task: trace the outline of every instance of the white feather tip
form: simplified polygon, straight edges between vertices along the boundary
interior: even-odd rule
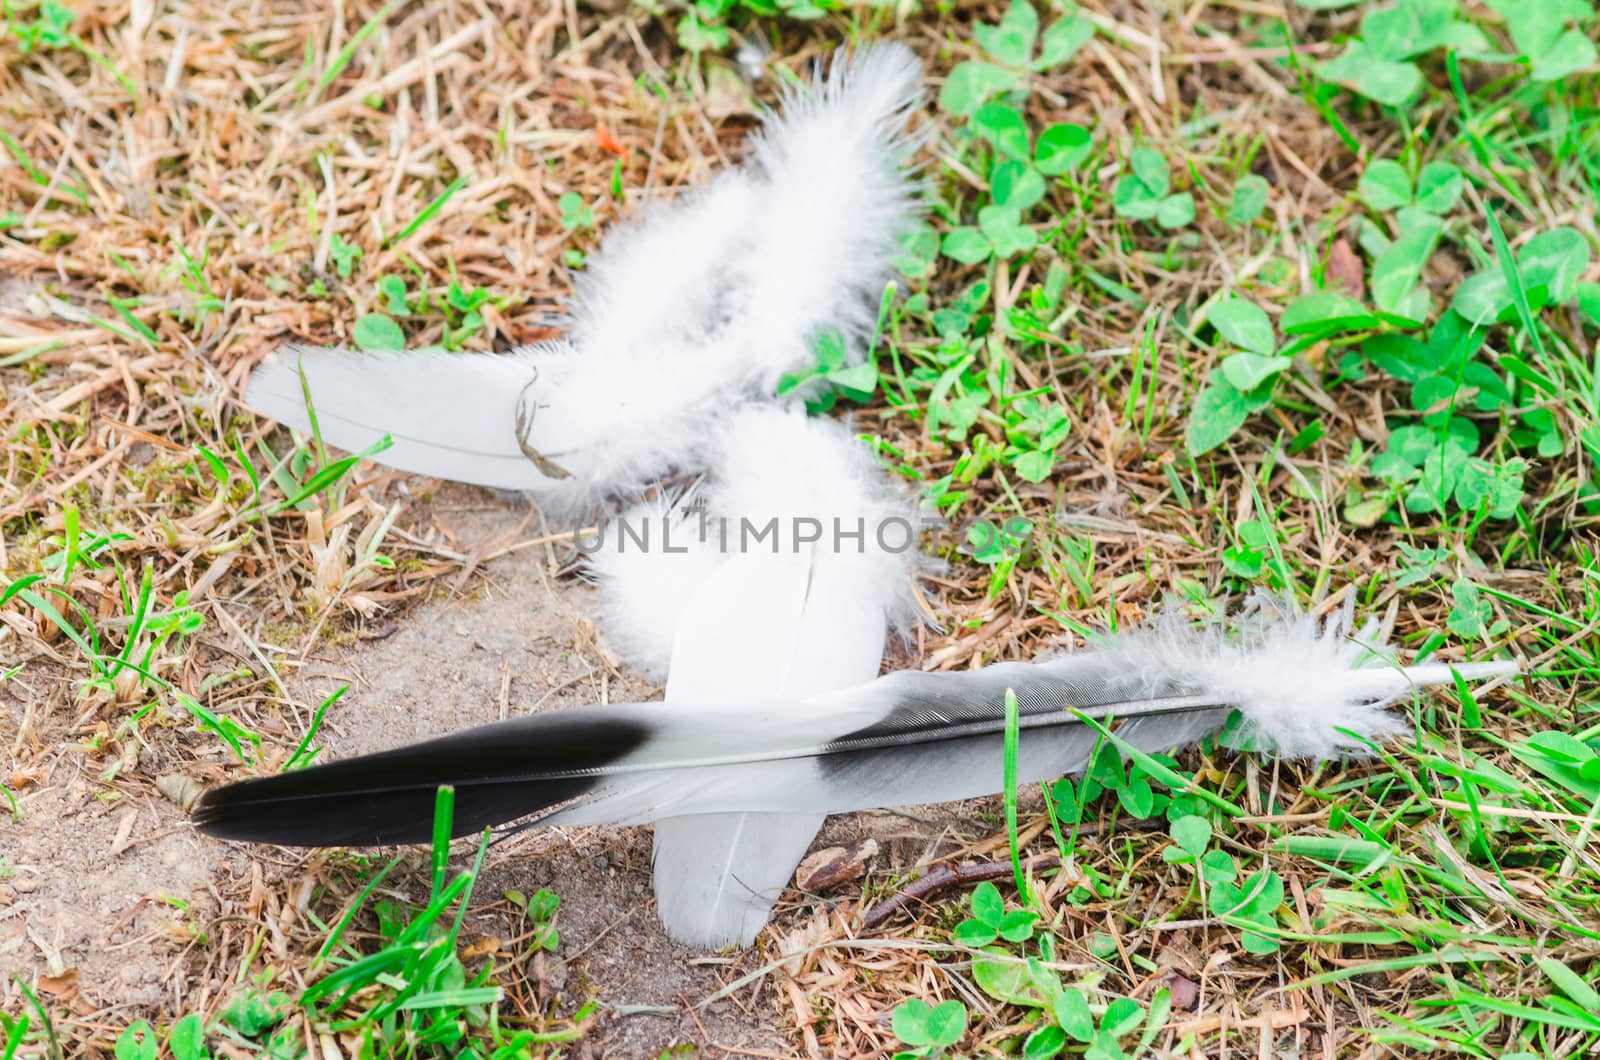
[[[1408,668],[1398,664],[1374,622],[1355,629],[1352,602],[1325,618],[1298,616],[1269,601],[1257,599],[1237,622],[1195,629],[1163,620],[1147,631],[1119,638],[1112,647],[1149,672],[1173,674],[1240,710],[1250,735],[1286,758],[1325,759],[1367,753],[1371,739],[1404,729],[1405,717],[1387,708],[1412,690],[1463,680],[1483,680],[1515,674],[1520,668],[1516,662],[1433,664]]]

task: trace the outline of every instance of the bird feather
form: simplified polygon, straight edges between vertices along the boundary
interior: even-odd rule
[[[808,417],[788,408],[750,406],[728,417],[708,436],[708,475],[690,491],[653,498],[608,521],[585,544],[590,574],[600,586],[599,616],[606,639],[635,669],[664,681],[690,605],[717,568],[738,556],[808,555],[838,571],[829,583],[840,587],[836,614],[861,614],[899,631],[909,628],[917,615],[911,586],[928,562],[920,550],[920,533],[934,522],[888,480],[876,456],[856,439],[847,423]],[[723,620],[744,627],[744,615],[764,614],[771,601],[754,596],[739,608],[722,607]],[[870,670],[844,683],[859,683],[878,672],[875,658]],[[723,645],[722,664],[734,653]]]
[[[637,668],[666,670],[666,704],[745,699],[753,695],[800,699],[867,681],[878,674],[890,619],[906,589],[909,556],[916,555],[914,533],[903,536],[908,545],[898,556],[876,548],[879,527],[888,517],[910,519],[913,510],[893,491],[869,450],[854,439],[845,425],[772,408],[749,409],[730,418],[719,433],[708,479],[677,507],[656,505],[630,515],[637,521],[671,520],[676,550],[668,551],[658,523],[654,549],[629,548],[620,527],[591,558],[602,591],[607,639],[627,645],[625,656]],[[653,843],[657,914],[671,936],[707,949],[752,941],[823,821],[822,814],[735,814],[678,816],[658,821]],[[764,548],[740,541],[744,521],[763,525],[773,520]],[[856,537],[835,538],[833,522],[860,526]],[[811,537],[802,519],[815,524],[817,541]]]
[[[1006,690],[1014,690],[1019,707],[1018,781],[1025,783],[1080,771],[1099,738],[1082,717],[1118,722],[1117,735],[1147,752],[1181,746],[1219,728],[1233,708],[1286,755],[1311,756],[1361,749],[1364,740],[1397,727],[1399,718],[1383,709],[1416,687],[1514,674],[1516,662],[1395,667],[1349,637],[1347,622],[1338,614],[1325,623],[1306,618],[1268,622],[1239,639],[1201,632],[1182,639],[1173,629],[1115,638],[1098,648],[1036,663],[1003,663],[960,673],[898,672],[854,687],[801,700],[758,698],[702,703],[600,705],[504,722],[407,748],[215,789],[202,798],[194,817],[202,830],[219,836],[296,845],[353,845],[421,841],[429,835],[433,791],[444,782],[457,786],[456,835],[538,814],[540,824],[624,825],[705,813],[829,814],[878,807],[964,799],[1001,791]]]
[[[770,402],[781,377],[812,365],[811,342],[826,328],[840,331],[857,359],[901,235],[915,214],[913,191],[903,167],[910,143],[903,132],[921,75],[916,59],[902,45],[880,44],[835,56],[828,74],[789,96],[784,115],[770,115],[746,166],[610,232],[578,280],[567,341],[495,355],[423,350],[380,355],[291,345],[257,366],[245,389],[248,406],[299,430],[310,430],[307,389],[324,443],[362,453],[390,435],[395,444],[373,458],[389,466],[463,482],[533,493],[551,514],[576,516],[615,496],[636,496],[670,473],[703,467],[709,425],[750,401]]]

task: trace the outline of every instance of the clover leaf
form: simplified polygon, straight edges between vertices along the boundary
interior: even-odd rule
[[[964,1005],[959,1000],[948,1000],[934,1007],[919,998],[910,998],[894,1008],[891,1018],[892,1029],[901,1042],[917,1048],[941,1049],[957,1044],[967,1031],[968,1014]]]
[[[1171,194],[1167,161],[1159,152],[1146,146],[1134,148],[1129,160],[1130,169],[1116,184],[1113,195],[1114,208],[1119,215],[1135,220],[1153,220],[1163,228],[1172,229],[1189,224],[1195,217],[1194,197],[1189,193]]]
[[[1437,161],[1428,163],[1417,176],[1415,185],[1403,165],[1391,159],[1377,159],[1365,168],[1358,184],[1358,193],[1371,210],[1385,211],[1411,207],[1424,213],[1439,216],[1449,212],[1458,203],[1465,186],[1465,179],[1457,166],[1449,162]]]
[[[1583,27],[1594,15],[1592,4],[1585,0],[1539,0],[1533,3],[1522,0],[1488,0],[1488,5],[1505,18],[1513,43],[1529,62],[1531,79],[1539,84],[1557,81],[1597,64],[1597,51],[1591,35]]]
[[[1385,105],[1399,107],[1409,102],[1421,89],[1423,82],[1422,74],[1413,63],[1383,58],[1361,38],[1354,38],[1348,43],[1344,52],[1321,66],[1320,71],[1325,79]]]
[[[1212,306],[1207,317],[1220,334],[1234,344],[1252,353],[1267,356],[1275,352],[1276,344],[1271,323],[1265,312],[1255,305],[1236,295],[1230,295]]]
[[[405,343],[404,334],[396,322],[388,316],[380,313],[369,313],[359,318],[353,328],[352,337],[356,345],[362,350],[385,352],[404,350]]]
[[[1373,302],[1385,312],[1420,325],[1427,317],[1431,299],[1426,289],[1419,285],[1423,271],[1437,245],[1442,228],[1440,224],[1430,218],[1391,243],[1373,262],[1370,286]]]
[[[1001,939],[1012,942],[1022,942],[1031,937],[1039,915],[1025,910],[1005,911],[1003,901],[994,883],[984,882],[976,888],[970,900],[972,917],[962,921],[955,930],[954,939],[961,944],[981,948]]]
[[[776,395],[780,398],[803,391],[808,409],[813,412],[829,411],[840,396],[859,402],[868,400],[877,387],[879,377],[876,365],[869,360],[854,364],[850,363],[845,338],[837,329],[828,328],[821,331],[814,337],[812,344],[814,364],[806,369],[786,374],[777,382]]]
[[[1231,224],[1249,224],[1259,218],[1264,211],[1267,203],[1270,186],[1264,177],[1254,174],[1247,174],[1239,179],[1234,188],[1233,195],[1226,213],[1226,221]]]
[[[1290,304],[1280,317],[1279,326],[1284,334],[1315,339],[1342,332],[1367,330],[1378,327],[1382,321],[1356,299],[1340,292],[1322,290],[1303,295]]]
[[[1466,278],[1457,288],[1452,304],[1455,311],[1472,325],[1482,325],[1513,320],[1518,316],[1510,276],[1514,274],[1522,288],[1530,310],[1536,312],[1548,306],[1563,304],[1575,297],[1579,280],[1587,270],[1591,255],[1587,239],[1574,228],[1564,226],[1536,235],[1515,255],[1514,271],[1510,273],[1500,261]]]
[[[1267,393],[1240,391],[1228,381],[1225,373],[1220,369],[1212,373],[1207,384],[1196,397],[1186,431],[1186,444],[1192,455],[1199,456],[1221,445],[1239,429],[1250,416],[1271,402],[1270,388]]]
[[[1094,36],[1095,24],[1074,9],[1040,33],[1039,12],[1026,0],[1014,0],[998,24],[977,23],[973,28],[973,36],[988,59],[959,62],[946,79],[938,100],[942,109],[951,114],[973,114],[996,96],[1021,86],[1029,73],[1049,71],[1066,62]]]
[[[973,129],[993,144],[999,153],[1015,159],[1027,160],[1030,155],[1029,134],[1025,120],[1016,108],[1004,104],[992,103],[980,107],[973,115],[971,121]]]
[[[1087,159],[1092,149],[1092,138],[1088,130],[1079,125],[1062,123],[1050,126],[1041,133],[1035,146],[1035,168],[1044,175],[1058,176],[1075,168]]]
[[[1258,954],[1273,953],[1278,947],[1277,940],[1268,935],[1275,929],[1275,916],[1284,899],[1284,884],[1272,869],[1263,868],[1238,884],[1219,880],[1212,883],[1210,896],[1212,912],[1216,915],[1243,922],[1258,930],[1245,930],[1241,941],[1247,951]]]
[[[1439,48],[1448,48],[1468,56],[1484,56],[1491,50],[1489,41],[1475,25],[1458,19],[1458,0],[1398,0],[1394,4],[1369,10],[1362,19],[1360,36],[1350,40],[1344,52],[1321,66],[1322,77],[1382,104],[1398,107],[1408,103],[1424,86],[1423,76],[1412,59]]]
[[[1195,815],[1185,815],[1169,824],[1169,833],[1173,840],[1173,846],[1163,849],[1163,859],[1169,862],[1184,863],[1198,862],[1205,852],[1214,833],[1209,819]]]

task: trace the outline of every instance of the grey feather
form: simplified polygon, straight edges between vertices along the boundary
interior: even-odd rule
[[[390,437],[392,444],[374,457],[384,464],[405,471],[507,490],[534,490],[550,480],[517,444],[516,414],[518,397],[543,374],[547,387],[563,356],[557,347],[529,348],[505,355],[452,353],[433,349],[398,353],[368,353],[290,345],[257,367],[247,383],[243,399],[251,409],[302,432],[311,433],[313,413],[323,442],[352,453],[366,452]]]
[[[715,949],[734,943],[748,947],[761,930],[824,819],[821,815],[765,814],[736,813],[672,817],[656,821],[654,841],[654,878],[658,915],[676,939],[702,948]]]
[[[1284,755],[1321,757],[1361,751],[1366,741],[1400,726],[1387,706],[1419,687],[1514,674],[1515,662],[1402,667],[1389,664],[1348,634],[1348,615],[1337,615],[1325,624],[1309,618],[1266,623],[1241,642],[1213,632],[1158,632],[1117,637],[1101,648],[1040,663],[1008,663],[960,673],[897,672],[864,685],[797,703],[770,702],[697,709],[684,703],[644,746],[617,761],[583,799],[551,816],[549,824],[641,823],[677,815],[726,812],[835,814],[874,807],[966,799],[1001,790],[1006,690],[1014,690],[1019,707],[1019,782],[1038,781],[1082,769],[1098,737],[1077,715],[1121,723],[1117,735],[1145,751],[1161,751],[1190,742],[1220,727],[1232,709]]]

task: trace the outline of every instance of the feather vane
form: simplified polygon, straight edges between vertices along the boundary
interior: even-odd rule
[[[695,814],[822,814],[977,797],[1001,790],[1005,690],[1014,689],[1020,709],[1019,781],[1026,783],[1082,770],[1099,736],[1078,715],[1119,722],[1118,735],[1146,751],[1160,751],[1191,742],[1220,727],[1232,708],[1288,755],[1335,752],[1359,743],[1334,731],[1351,723],[1360,737],[1388,731],[1397,721],[1381,709],[1417,686],[1503,676],[1518,669],[1510,662],[1407,668],[1357,665],[1366,649],[1344,647],[1342,623],[1303,619],[1275,626],[1235,651],[1224,670],[1217,645],[1189,645],[1191,659],[1212,660],[1195,669],[1154,667],[1148,644],[1137,637],[1040,663],[1006,663],[957,674],[903,672],[799,702],[780,700],[675,704],[671,712],[641,704],[591,707],[486,726],[414,748],[248,782],[208,792],[196,812],[196,824],[213,834],[299,845],[391,842],[409,826],[422,836],[428,821],[413,819],[447,772],[460,792],[476,788],[484,794],[456,834],[538,813],[542,824],[634,824]],[[1345,669],[1318,671],[1312,681],[1273,684],[1268,677],[1321,658],[1345,658]],[[320,801],[319,813],[284,827],[284,808]],[[440,762],[445,755],[457,765],[418,773],[416,764]],[[455,754],[466,746],[500,749],[493,755]],[[393,812],[383,811],[379,795],[395,796]]]

